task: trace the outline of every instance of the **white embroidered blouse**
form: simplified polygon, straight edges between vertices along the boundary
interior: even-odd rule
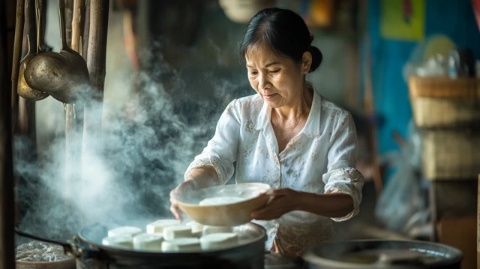
[[[270,251],[274,241],[289,253],[301,254],[308,247],[320,241],[329,239],[332,233],[332,220],[341,221],[349,219],[358,213],[363,183],[363,177],[355,168],[356,131],[352,117],[347,111],[326,100],[314,91],[312,103],[308,118],[303,129],[288,143],[283,151],[279,152],[276,138],[270,121],[271,109],[257,94],[233,100],[226,108],[218,122],[214,136],[200,154],[196,156],[185,172],[186,179],[192,167],[213,166],[221,182],[227,182],[233,175],[236,182],[261,182],[270,184],[272,188],[290,188],[296,190],[317,193],[339,192],[349,194],[353,199],[354,210],[344,217],[332,219],[302,211],[292,211],[273,221],[254,221],[266,228],[268,237],[265,248]]]

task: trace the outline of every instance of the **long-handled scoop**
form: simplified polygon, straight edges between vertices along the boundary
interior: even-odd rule
[[[46,21],[45,16],[46,18],[46,5],[45,5],[47,0],[35,0],[36,4],[36,8],[37,20],[39,23],[39,27],[38,32],[40,33],[37,37],[37,43],[38,49],[37,47],[38,52],[48,51],[52,51],[52,47],[51,47],[45,43],[45,39]]]
[[[60,23],[62,44],[62,49],[59,53],[51,52],[43,52],[34,57],[30,62],[25,71],[25,78],[28,84],[33,87],[51,94],[56,99],[65,103],[70,103],[76,101],[81,94],[82,90],[89,84],[89,76],[86,63],[80,54],[69,48],[66,41],[65,18],[65,5],[64,0],[59,0]]]
[[[26,19],[28,23],[25,24],[29,27],[26,30],[27,33],[28,51],[25,57],[21,61],[19,69],[18,82],[17,91],[18,95],[24,98],[32,100],[40,100],[46,98],[48,95],[48,93],[35,89],[29,86],[25,80],[24,74],[26,67],[35,55],[36,48],[32,32],[34,25],[36,25],[36,29],[37,39],[40,34],[39,27],[40,27],[38,19],[35,24],[35,17],[34,0],[27,0],[25,3]]]

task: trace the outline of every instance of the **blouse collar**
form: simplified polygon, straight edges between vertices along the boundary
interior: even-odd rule
[[[321,105],[321,96],[313,89],[313,95],[311,108],[306,122],[304,127],[301,132],[308,135],[315,136],[320,134],[320,127]],[[255,127],[256,130],[265,130],[270,122],[271,118],[271,108],[264,101],[257,119]]]

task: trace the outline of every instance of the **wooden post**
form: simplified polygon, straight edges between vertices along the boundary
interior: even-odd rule
[[[480,268],[480,173],[478,176],[477,197],[477,245],[477,268]]]
[[[86,150],[90,151],[95,148],[94,141],[99,141],[101,132],[103,106],[103,96],[106,62],[106,48],[108,24],[109,0],[89,0],[89,26],[88,37],[87,60],[87,65],[89,72],[90,80],[93,90],[94,102],[85,104],[84,120],[82,157]]]
[[[100,93],[99,98],[103,98],[103,94],[106,62],[106,48],[108,25],[108,21],[109,1],[101,0],[90,0],[89,33],[88,45],[87,64],[91,81],[96,90]]]
[[[82,44],[81,39],[83,32],[83,27],[85,18],[84,17],[84,4],[85,6],[84,0],[75,0],[74,3],[72,21],[72,39],[71,48],[76,51],[82,54],[82,48],[80,45]]]
[[[64,3],[65,8],[64,13],[65,11],[65,21],[66,37],[67,43],[70,48],[71,48],[72,36],[72,26],[73,8],[74,10],[73,4],[74,6],[73,0],[63,0],[65,4]]]
[[[23,0],[17,0],[17,24],[15,28],[15,38],[13,39],[7,30],[12,28],[14,19],[9,17],[8,14],[12,14],[11,6],[13,1],[3,1],[0,5],[0,108],[0,220],[0,269],[6,269],[15,268],[14,247],[14,233],[15,213],[13,169],[12,150],[12,122],[11,107],[14,103],[12,101],[12,90],[16,84],[17,79],[10,73],[10,65],[14,62],[13,66],[18,68],[18,64],[20,56],[18,46],[12,49],[13,40],[17,41],[21,38],[23,30]],[[18,28],[21,24],[22,32]]]
[[[78,166],[81,162],[82,133],[83,127],[83,115],[84,111],[83,104],[65,104],[65,117],[66,121],[65,130],[65,147],[66,149],[65,154],[66,158],[65,163],[65,178],[68,183],[67,186],[71,186],[70,182],[73,182],[79,179]],[[66,24],[69,25],[71,30],[70,47],[72,49],[80,54],[80,44],[82,28],[82,12],[84,0],[75,0],[71,3],[73,8],[71,20],[66,19]],[[71,190],[67,189],[65,190],[68,192]]]
[[[85,0],[84,7],[84,19],[82,22],[83,31],[81,39],[82,48],[80,53],[85,59],[87,58],[88,50],[89,29],[90,19],[90,11],[89,13],[90,7],[90,0]]]
[[[11,111],[16,112],[18,104],[18,96],[16,92],[18,79],[19,65],[22,49],[23,34],[24,26],[24,0],[17,0],[16,11],[16,18],[15,29],[13,53],[12,61],[11,82],[11,92],[10,96],[11,102],[10,106],[12,107]],[[13,115],[14,121],[16,120],[16,115]]]
[[[378,154],[376,122],[369,122],[368,127],[368,142],[369,148],[373,155],[372,165],[373,173],[372,178],[373,176],[374,185],[378,196],[383,189],[383,182],[381,173],[380,168],[380,162]],[[375,111],[372,80],[371,68],[370,41],[368,37],[366,42],[367,52],[365,64],[365,73],[364,85],[365,89],[364,100],[364,107],[366,114],[369,119],[373,119],[375,116]]]
[[[33,148],[32,153],[32,157],[36,156],[36,141],[35,118],[35,101],[26,99],[17,95],[17,84],[15,84],[15,88],[12,88],[12,95],[17,102],[15,106],[17,110],[13,110],[17,120],[13,123],[14,127],[14,134],[19,134],[28,138]],[[26,31],[28,31],[31,38],[30,42],[34,42],[37,38],[35,16],[35,0],[25,0],[25,12],[30,13],[24,15],[24,27]],[[15,67],[15,72],[18,72],[18,67]],[[22,54],[22,49],[20,49],[20,53]],[[17,79],[19,74],[16,74]]]

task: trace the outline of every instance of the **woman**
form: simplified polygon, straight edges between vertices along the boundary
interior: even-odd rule
[[[268,237],[266,248],[276,253],[289,256],[301,255],[306,248],[330,237],[332,233],[332,220],[339,221],[347,220],[357,214],[361,199],[362,175],[354,168],[355,162],[356,135],[354,123],[350,114],[319,95],[304,78],[321,64],[322,53],[311,44],[313,38],[302,18],[292,11],[276,8],[269,8],[259,12],[250,21],[241,46],[241,54],[245,59],[249,82],[256,94],[234,100],[229,104],[219,119],[214,137],[188,167],[185,174],[185,181],[172,191],[172,195],[179,190],[191,189],[224,183],[235,174],[235,182],[264,182],[272,186],[271,201],[268,205],[252,213],[252,218],[266,228]],[[178,219],[179,212],[175,202],[172,198],[171,210]]]

